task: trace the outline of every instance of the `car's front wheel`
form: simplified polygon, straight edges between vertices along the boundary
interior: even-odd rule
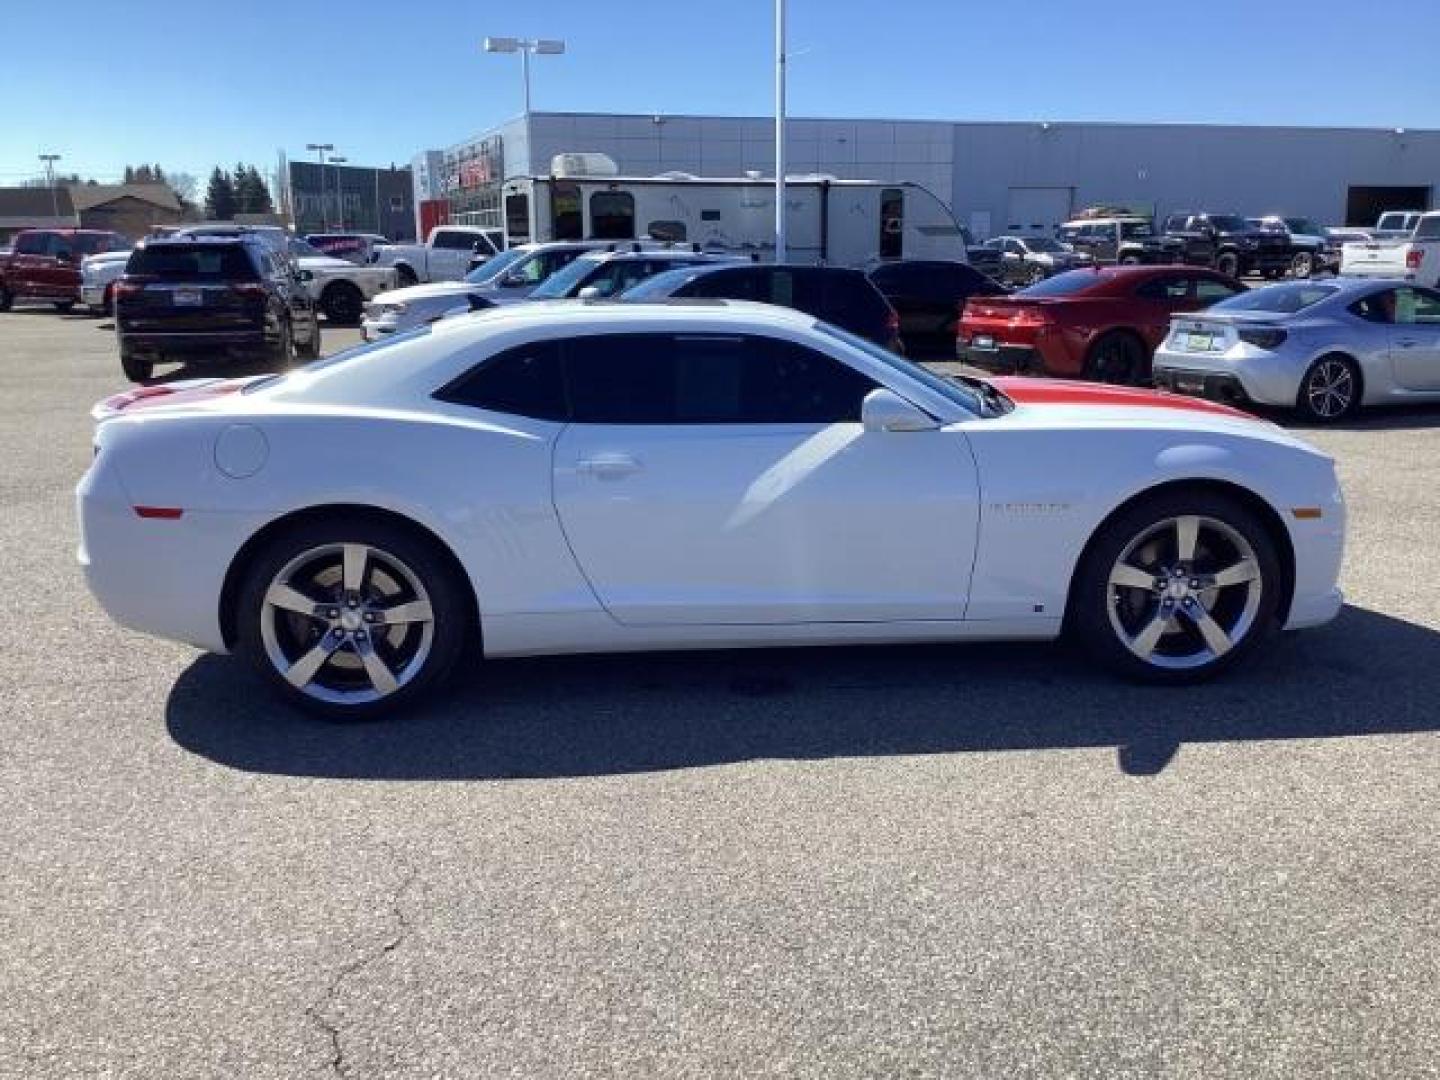
[[[147,357],[122,353],[121,359],[122,371],[129,380],[136,383],[148,382],[153,376],[154,370],[154,361]]]
[[[1109,520],[1094,537],[1077,574],[1069,628],[1099,661],[1126,677],[1153,682],[1189,682],[1207,678],[1238,662],[1268,636],[1275,627],[1283,576],[1274,542],[1255,514],[1237,501],[1220,493],[1175,491],[1138,503]]]
[[[1313,255],[1309,252],[1297,252],[1292,259],[1290,270],[1292,278],[1303,279],[1311,277],[1315,268]]]
[[[1240,264],[1238,256],[1231,252],[1223,252],[1215,259],[1215,269],[1219,272],[1233,278],[1238,277],[1240,272]]]
[[[350,282],[341,281],[333,283],[326,288],[321,297],[321,309],[332,324],[349,326],[359,324],[362,315],[364,299],[359,289]]]
[[[405,527],[359,517],[353,521],[311,522],[289,531],[264,546],[251,563],[240,587],[237,612],[237,650],[271,687],[290,702],[337,719],[369,718],[396,708],[439,684],[453,669],[470,633],[469,588],[435,543]]]

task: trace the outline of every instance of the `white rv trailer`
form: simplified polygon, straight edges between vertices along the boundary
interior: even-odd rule
[[[535,241],[595,239],[618,241],[652,239],[697,245],[700,249],[774,258],[774,180],[754,174],[733,178],[704,178],[674,173],[651,177],[621,177],[609,157],[598,154],[562,154],[553,159],[551,176],[515,176],[502,185],[502,208],[508,246]],[[967,259],[961,231],[947,205],[916,183],[845,180],[824,175],[786,178],[787,255],[790,261],[854,266],[876,258]]]

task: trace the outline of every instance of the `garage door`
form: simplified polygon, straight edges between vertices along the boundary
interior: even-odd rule
[[[1051,236],[1061,224],[1069,219],[1073,202],[1073,189],[1068,187],[1015,187],[1009,189],[1009,197],[1006,233]]]

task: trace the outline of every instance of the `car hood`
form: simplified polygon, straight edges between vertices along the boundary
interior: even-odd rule
[[[1016,377],[1002,377],[989,380],[1015,402],[1017,408],[1007,416],[1017,423],[1049,427],[1159,427],[1237,435],[1287,445],[1314,453],[1319,452],[1274,423],[1225,405],[1198,398],[1139,388],[1063,380]]]
[[[330,256],[301,256],[295,260],[299,267],[313,272],[318,271],[337,270],[352,271],[359,268],[356,263]]]
[[[462,298],[470,293],[479,291],[476,286],[460,281],[452,281],[415,285],[389,291],[375,297],[375,302],[388,304],[417,302],[437,298]]]

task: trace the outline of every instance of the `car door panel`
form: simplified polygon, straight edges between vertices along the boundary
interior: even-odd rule
[[[563,528],[583,571],[607,610],[624,624],[745,624],[956,619],[963,617],[977,517],[977,483],[963,435],[952,432],[874,433],[856,424],[825,425],[657,426],[569,425],[556,447],[554,494]]]
[[[1423,289],[1397,289],[1394,310],[1395,322],[1388,328],[1392,366],[1398,384],[1409,392],[1440,393],[1440,295]]]

